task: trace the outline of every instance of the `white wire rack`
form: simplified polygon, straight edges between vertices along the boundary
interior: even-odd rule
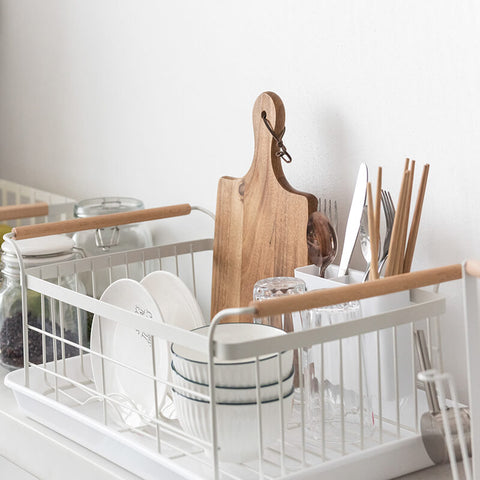
[[[462,421],[461,407],[458,402],[454,379],[450,373],[441,373],[435,370],[428,370],[418,373],[419,379],[424,382],[433,383],[438,393],[438,397],[441,419],[443,427],[443,433],[445,440],[445,448],[447,452],[451,467],[452,477],[455,480],[460,480],[458,460],[462,460],[462,466],[465,480],[472,480],[472,470],[468,443],[466,435],[470,435],[470,429],[465,427]],[[463,416],[470,421],[470,408],[467,415]],[[453,426],[451,420],[450,411],[453,411]]]
[[[469,392],[469,406],[467,411],[469,432],[462,422],[462,413],[463,406],[458,403],[454,379],[451,374],[433,370],[419,373],[419,377],[424,381],[434,383],[438,393],[443,429],[445,436],[445,447],[447,451],[452,473],[452,478],[456,480],[460,478],[460,469],[457,461],[462,460],[463,478],[467,480],[474,480],[480,478],[480,416],[478,412],[478,405],[480,405],[480,382],[478,382],[478,366],[480,362],[480,351],[478,347],[480,340],[478,286],[478,280],[480,276],[480,261],[469,260],[462,265],[464,312],[467,354],[467,373]],[[453,423],[448,415],[449,409],[453,414]],[[446,399],[451,398],[451,403]]]
[[[114,275],[129,278],[132,267],[167,269],[179,276],[198,295],[203,283],[198,266],[207,257],[211,263],[212,239],[203,239],[77,260],[25,270],[20,259],[23,300],[25,368],[8,374],[5,382],[14,392],[18,403],[27,415],[61,433],[145,479],[172,478],[254,479],[305,478],[390,478],[429,466],[431,462],[423,449],[419,428],[419,415],[427,409],[424,392],[417,389],[413,334],[416,327],[438,328],[438,317],[445,311],[445,300],[439,293],[418,289],[461,277],[461,266],[454,266],[403,275],[371,282],[253,303],[248,307],[222,310],[212,319],[208,338],[106,303],[75,290],[62,287],[60,280],[65,275],[81,276],[106,271],[114,281]],[[77,309],[79,322],[85,321],[83,310],[142,332],[151,339],[160,338],[202,353],[208,358],[209,383],[208,394],[201,398],[210,405],[205,421],[212,434],[206,437],[185,432],[176,419],[168,419],[157,407],[154,415],[148,417],[132,402],[126,403],[120,392],[110,392],[96,386],[92,378],[91,357],[102,359],[102,377],[105,363],[110,362],[136,376],[149,379],[155,389],[161,385],[178,389],[170,379],[155,375],[156,353],[152,347],[152,363],[143,369],[92,350],[85,338],[76,343],[66,338],[61,319],[52,322],[52,331],[46,329],[45,309],[42,307],[42,329],[28,325],[27,289],[40,293],[42,303],[52,302],[59,306],[50,311],[60,311],[66,305]],[[313,347],[323,347],[330,344],[338,345],[339,387],[340,405],[344,403],[347,390],[344,382],[346,342],[353,339],[357,347],[358,392],[366,392],[367,382],[361,366],[365,337],[374,336],[377,354],[373,375],[382,378],[381,349],[386,334],[391,340],[391,365],[395,388],[393,397],[385,395],[380,379],[373,394],[372,416],[375,425],[372,432],[367,432],[359,421],[357,440],[349,443],[345,434],[347,427],[343,415],[339,423],[340,441],[331,443],[326,435],[312,436],[306,414],[306,387],[301,373],[295,390],[292,416],[286,422],[284,402],[278,402],[278,436],[264,445],[264,403],[260,402],[260,361],[266,356],[277,355],[279,398],[287,397],[282,390],[282,353],[294,351],[297,372],[303,372],[306,352]],[[264,339],[223,343],[215,340],[219,323],[240,315],[247,320],[296,312],[300,315],[328,305],[393,293],[409,289],[409,299],[403,307],[339,324],[298,331]],[[256,444],[256,454],[241,463],[221,462],[219,455],[219,435],[224,419],[219,416],[221,405],[216,403],[215,362],[229,362],[252,358],[255,366],[254,384],[257,392],[254,418],[256,434],[246,438]],[[28,357],[28,342],[32,335],[40,336],[43,347],[49,342],[54,344],[54,361],[32,364]],[[126,408],[146,419],[141,426],[133,427],[121,422],[117,411]],[[407,329],[410,361],[405,363],[398,350],[400,329]],[[400,379],[403,375],[404,365],[408,365],[410,380],[408,392],[400,392]],[[78,348],[78,356],[66,359],[63,348],[57,351],[56,345]],[[29,232],[34,235],[35,231],[25,227],[16,234]],[[80,224],[73,220],[63,232]],[[15,237],[9,234],[6,239],[15,246]],[[231,431],[232,439],[241,432]],[[117,216],[114,224],[122,224]],[[180,214],[189,214],[188,208]]]
[[[12,227],[31,224],[64,220],[73,218],[73,211],[75,203],[73,199],[0,178],[0,222],[6,223]]]

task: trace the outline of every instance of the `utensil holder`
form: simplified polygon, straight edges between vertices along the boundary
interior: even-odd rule
[[[375,333],[365,335],[365,366],[368,386],[376,405],[380,391],[385,400],[393,401],[399,396],[401,405],[405,404],[408,396],[412,393],[413,373],[413,348],[410,325],[400,325],[389,329],[385,329]],[[364,273],[350,268],[347,276],[337,277],[338,266],[332,265],[327,269],[326,278],[318,277],[319,269],[315,264],[295,269],[295,276],[304,280],[308,291],[337,287],[341,284],[349,285],[361,283]],[[408,290],[362,299],[360,301],[362,317],[369,317],[404,308],[410,304],[410,294]],[[379,362],[381,366],[381,386],[378,382],[377,366]],[[403,365],[397,365],[396,358],[401,359]]]

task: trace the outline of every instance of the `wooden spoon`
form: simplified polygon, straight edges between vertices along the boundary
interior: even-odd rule
[[[320,276],[324,278],[327,267],[332,263],[336,256],[337,252],[337,236],[333,227],[325,215],[318,211],[312,213],[309,218],[307,226],[307,242],[309,261],[316,265],[320,268]]]

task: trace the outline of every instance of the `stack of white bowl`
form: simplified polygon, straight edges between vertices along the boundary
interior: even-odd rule
[[[244,462],[256,457],[259,451],[258,436],[258,414],[255,358],[236,361],[215,363],[215,397],[219,455],[220,461],[233,462]],[[189,434],[211,443],[211,430],[210,401],[195,394],[209,395],[208,374],[208,363],[206,357],[199,352],[177,344],[172,344],[172,380],[175,386],[173,390],[176,409],[181,426]],[[278,354],[259,356],[260,400],[263,446],[267,445],[280,437],[282,408],[285,429],[292,410],[293,394],[293,350],[280,353],[281,375],[281,384],[278,383],[279,377]],[[230,323],[217,326],[214,335],[216,342],[229,343],[260,339],[285,334],[282,330],[266,325],[247,323]],[[195,330],[198,334],[208,336],[210,326],[205,326]]]

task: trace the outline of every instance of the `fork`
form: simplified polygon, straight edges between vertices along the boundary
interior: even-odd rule
[[[386,222],[386,232],[384,241],[383,250],[382,256],[379,263],[379,271],[380,273],[387,259],[389,251],[391,237],[395,215],[395,207],[390,192],[382,190],[381,195],[381,200],[384,211]]]
[[[338,217],[337,202],[330,199],[325,199],[319,198],[318,203],[318,211],[311,214],[307,226],[307,243],[309,260],[320,268],[320,276],[324,278],[326,270],[336,257],[338,249],[337,233],[338,221]]]
[[[382,271],[388,255],[395,214],[395,207],[389,191],[383,190],[381,192],[381,201],[384,213],[386,226],[385,236],[381,253],[379,251],[379,273]],[[366,208],[364,208],[359,232],[360,236],[361,247],[362,253],[367,263],[367,268],[363,277],[363,281],[367,280],[369,276],[370,270],[371,253],[370,246],[370,239],[368,235],[368,222],[366,212]]]
[[[337,203],[335,199],[332,203],[332,199],[320,198],[318,200],[318,211],[324,214],[328,219],[333,228],[337,233],[338,225],[338,216]]]

